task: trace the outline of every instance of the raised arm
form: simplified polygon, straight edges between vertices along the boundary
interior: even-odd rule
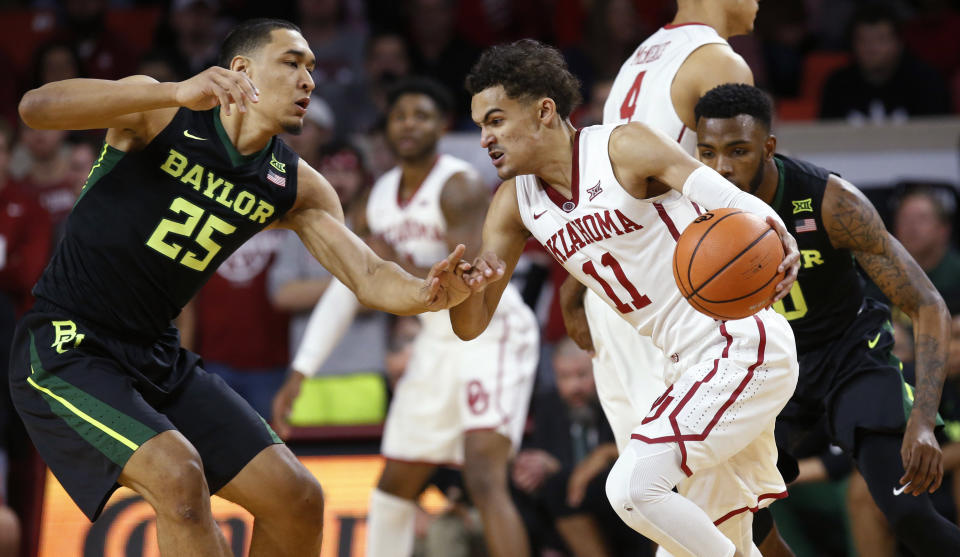
[[[464,301],[450,310],[451,323],[455,333],[463,340],[473,339],[485,330],[493,315],[512,274],[529,235],[521,220],[517,198],[515,182],[511,179],[503,183],[497,191],[488,209],[482,232],[483,246],[478,257],[473,260],[473,267],[470,271],[472,294]]]
[[[406,315],[447,308],[463,300],[469,293],[469,289],[455,271],[463,251],[461,246],[447,258],[434,265],[426,279],[420,279],[406,272],[396,264],[381,259],[357,236],[344,225],[343,212],[335,192],[328,181],[301,159],[298,169],[298,192],[296,204],[277,225],[296,231],[311,254],[335,276],[355,293],[360,302],[369,307],[401,315]]]
[[[175,83],[161,83],[147,76],[132,76],[118,80],[72,79],[48,83],[25,94],[18,107],[21,118],[29,127],[37,129],[111,129],[107,142],[119,149],[128,150],[147,143],[168,124],[179,106],[197,110],[207,110],[220,104],[229,115],[231,103],[235,103],[240,111],[245,111],[246,102],[258,102],[256,89],[245,73],[218,67],[212,67],[186,80]]]
[[[910,415],[901,451],[905,471],[901,483],[912,482],[906,491],[919,494],[927,489],[932,492],[940,485],[943,472],[940,448],[933,431],[945,377],[951,323],[949,313],[942,298],[921,268],[899,242],[887,230],[872,204],[858,189],[845,180],[832,175],[828,181],[823,200],[822,218],[833,247],[851,250],[860,265],[886,296],[912,319],[915,339],[916,389],[913,409]]]

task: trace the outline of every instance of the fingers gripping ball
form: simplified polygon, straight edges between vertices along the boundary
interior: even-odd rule
[[[777,268],[784,258],[783,246],[777,233],[760,217],[737,209],[723,208],[705,213],[693,221],[683,232],[677,242],[673,262],[674,278],[681,292],[691,305],[699,311],[715,319],[726,320],[748,317],[769,304],[775,293],[775,287],[784,278],[784,273],[778,273]]]

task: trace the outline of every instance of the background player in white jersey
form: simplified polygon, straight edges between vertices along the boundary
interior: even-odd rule
[[[368,557],[403,557],[413,552],[416,499],[439,464],[462,465],[466,486],[482,517],[489,554],[495,557],[527,556],[529,552],[525,530],[509,495],[506,472],[507,460],[521,441],[538,358],[538,330],[535,316],[512,287],[507,289],[504,302],[486,333],[466,344],[454,335],[446,311],[422,319],[423,329],[416,341],[409,366],[398,383],[385,426],[382,449],[387,462],[371,501],[367,540]],[[429,262],[434,254],[465,240],[477,250],[490,193],[471,166],[458,158],[437,154],[437,143],[445,130],[452,103],[442,86],[426,79],[410,79],[397,85],[388,95],[387,140],[401,164],[381,176],[374,186],[366,206],[368,241],[377,253],[412,271]],[[349,324],[357,303],[349,290],[334,285],[317,305],[287,383],[275,399],[275,416],[285,416],[304,376],[314,374]]]
[[[472,118],[481,128],[481,146],[487,149],[500,177],[506,179],[495,196],[484,225],[482,256],[474,261],[471,274],[489,283],[449,312],[457,335],[467,340],[481,333],[494,314],[504,285],[492,279],[511,274],[527,238],[533,234],[567,270],[596,291],[674,362],[665,380],[669,384],[621,454],[607,481],[607,494],[615,511],[625,522],[676,556],[724,556],[752,554],[749,513],[739,511],[767,505],[771,499],[784,495],[785,486],[775,465],[774,418],[792,393],[797,380],[796,350],[788,322],[769,309],[743,320],[717,322],[695,311],[682,297],[673,280],[671,262],[676,238],[695,212],[694,202],[706,208],[734,206],[765,216],[780,235],[787,255],[781,266],[788,277],[776,287],[783,294],[795,278],[798,266],[796,243],[767,204],[735,188],[687,154],[673,140],[645,125],[596,126],[576,131],[567,118],[579,99],[577,82],[556,50],[532,40],[489,48],[468,76],[467,85],[472,95]],[[683,479],[703,470],[737,460],[745,465],[741,479],[750,489],[729,507],[738,530],[722,532],[702,509],[671,489]]]

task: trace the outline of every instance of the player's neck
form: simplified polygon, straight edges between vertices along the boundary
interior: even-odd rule
[[[416,191],[431,172],[439,158],[438,152],[433,151],[424,156],[415,158],[401,160],[400,166],[401,170],[401,180],[400,187],[401,197],[406,199]]]
[[[567,198],[571,198],[572,192],[571,188],[573,172],[572,168],[574,144],[577,130],[566,121],[561,128],[544,139],[547,144],[540,150],[547,155],[538,166],[534,174]]]
[[[686,6],[679,9],[675,17],[671,22],[671,25],[679,25],[696,23],[703,24],[713,28],[722,38],[727,39],[731,36],[731,32],[727,27],[726,17],[721,12],[713,10],[707,6]]]
[[[224,131],[238,153],[244,156],[259,152],[267,145],[276,133],[268,127],[259,123],[259,117],[250,111],[243,113],[239,112],[235,104],[231,109],[231,114],[227,115],[222,109],[218,113]]]
[[[764,174],[762,182],[755,193],[755,196],[771,206],[776,196],[780,180],[779,168],[772,157],[764,163]]]

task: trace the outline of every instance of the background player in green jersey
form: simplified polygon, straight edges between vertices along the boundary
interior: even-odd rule
[[[273,225],[295,230],[315,257],[369,306],[403,315],[446,308],[462,300],[470,292],[460,277],[462,246],[434,266],[423,280],[380,258],[344,226],[342,209],[330,184],[275,136],[300,130],[314,84],[310,74],[315,58],[298,28],[280,20],[254,20],[235,27],[223,44],[220,64],[180,83],[160,83],[141,75],[114,81],[74,79],[51,83],[25,94],[18,109],[26,125],[43,129],[108,129],[103,150],[68,221],[66,235],[35,290],[38,302],[19,324],[12,351],[10,380],[13,400],[43,458],[86,515],[94,520],[117,485],[125,485],[143,496],[157,511],[157,535],[162,556],[225,556],[231,553],[210,512],[209,493],[215,493],[248,509],[255,517],[250,555],[317,556],[321,538],[323,502],[319,484],[252,409],[215,376],[202,370],[198,356],[182,349],[172,319],[228,254],[259,230]]]
[[[801,374],[795,393],[777,419],[778,445],[789,449],[826,414],[830,436],[855,460],[875,499],[900,540],[916,555],[948,557],[960,551],[960,530],[936,512],[928,496],[939,487],[943,476],[942,454],[934,433],[937,409],[943,387],[951,322],[944,302],[919,265],[887,230],[873,205],[854,185],[822,168],[775,153],[778,142],[771,132],[771,102],[761,90],[741,83],[716,86],[701,98],[695,108],[699,159],[745,191],[755,195],[774,207],[796,238],[802,255],[801,269],[789,295],[773,306],[790,321],[797,343]],[[904,401],[909,398],[897,360],[890,355],[893,342],[889,308],[865,296],[853,259],[891,300],[913,319],[916,344],[916,388],[912,408]],[[897,491],[914,496],[897,496]]]

